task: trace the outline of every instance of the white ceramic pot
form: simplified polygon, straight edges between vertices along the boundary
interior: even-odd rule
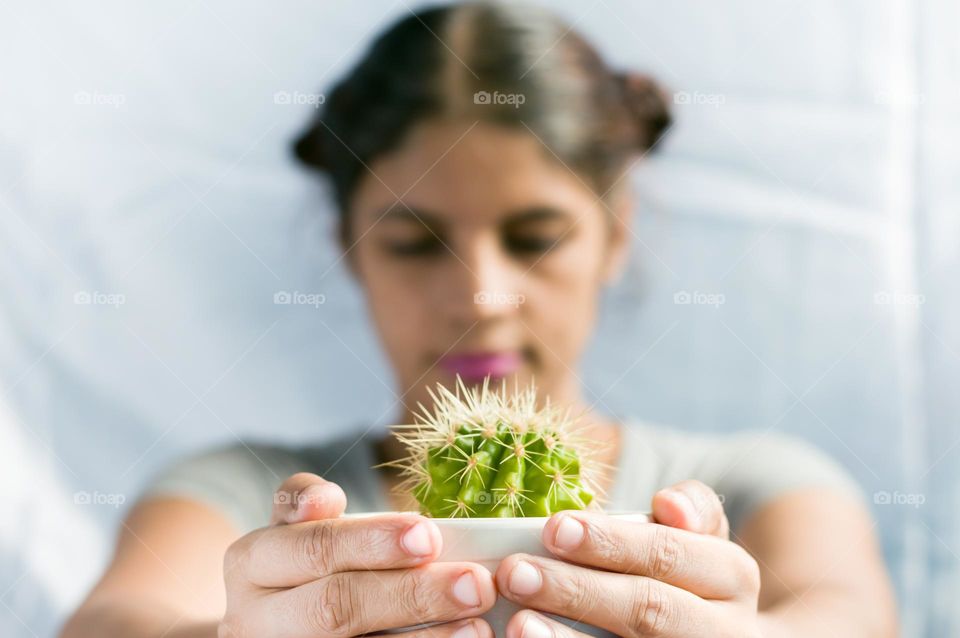
[[[437,561],[466,561],[479,563],[494,573],[500,561],[512,553],[524,553],[548,557],[553,556],[541,543],[542,529],[550,517],[515,517],[511,518],[431,518],[441,532],[444,545]],[[506,636],[506,626],[511,616],[521,608],[500,595],[494,607],[483,616],[498,637]],[[595,636],[606,638],[615,635],[603,629],[552,614],[546,614],[580,631]],[[622,519],[645,523],[649,521],[648,513],[616,511],[607,511],[606,514]],[[419,625],[395,629],[384,633],[393,633],[426,627],[436,623],[427,623]],[[383,514],[388,512],[368,512],[343,515],[347,517],[359,517]]]

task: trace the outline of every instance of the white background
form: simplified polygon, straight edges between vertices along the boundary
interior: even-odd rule
[[[360,54],[371,36],[415,3],[247,3],[202,0],[162,2],[6,2],[0,10],[0,533],[0,634],[50,636],[104,568],[120,518],[152,471],[185,452],[242,436],[305,442],[385,423],[393,408],[393,380],[365,317],[362,300],[336,261],[324,189],[291,162],[287,144],[311,114],[310,104],[277,104],[276,93],[321,93]],[[960,186],[960,8],[949,0],[679,3],[590,1],[553,3],[616,63],[651,72],[678,94],[677,124],[658,157],[634,173],[641,208],[631,275],[605,301],[602,323],[583,373],[593,399],[610,412],[703,431],[759,427],[799,434],[829,451],[859,478],[868,494],[886,492],[922,505],[876,503],[874,511],[898,589],[905,636],[960,635],[955,603],[959,594],[960,308],[957,298]],[[273,304],[276,291],[321,293],[327,302],[320,307]],[[680,291],[723,294],[720,307],[673,303]],[[79,492],[101,504],[76,503]]]

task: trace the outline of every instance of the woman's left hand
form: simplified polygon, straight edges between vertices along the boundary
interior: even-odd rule
[[[759,637],[757,602],[761,583],[758,564],[746,550],[729,540],[729,525],[720,500],[713,490],[699,481],[687,480],[657,492],[652,501],[653,524],[624,521],[597,512],[569,510],[553,515],[543,529],[542,542],[560,560],[516,553],[501,561],[495,576],[499,594],[526,608],[513,616],[507,627],[507,638],[583,638],[584,634],[533,610],[544,611],[602,628],[622,637]]]

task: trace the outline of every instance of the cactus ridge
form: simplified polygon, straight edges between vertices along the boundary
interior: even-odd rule
[[[603,446],[582,435],[576,418],[547,401],[542,409],[537,408],[537,394],[534,384],[508,395],[505,379],[499,391],[492,390],[486,377],[481,387],[467,387],[458,375],[454,392],[438,383],[436,391],[427,388],[434,405],[431,412],[419,403],[415,423],[390,426],[409,451],[408,457],[379,465],[399,467],[403,478],[395,490],[416,499],[421,513],[434,517],[489,517],[548,516],[563,509],[585,509],[592,504],[599,508],[605,497],[599,486],[600,475],[614,468],[597,460]]]

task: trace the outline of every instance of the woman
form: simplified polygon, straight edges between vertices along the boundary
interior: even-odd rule
[[[455,378],[535,380],[542,396],[586,411],[590,437],[611,443],[606,461],[619,469],[603,487],[615,508],[651,509],[657,525],[619,523],[597,512],[566,512],[551,517],[543,537],[554,558],[511,555],[492,575],[477,564],[438,562],[439,532],[430,519],[411,513],[341,520],[345,511],[407,510],[409,504],[391,495],[399,476],[371,466],[406,455],[398,440],[384,434],[372,441],[353,434],[311,449],[237,445],[188,459],[158,477],[129,515],[109,569],[64,630],[63,636],[352,636],[430,622],[418,635],[488,638],[493,633],[480,616],[502,595],[523,606],[507,626],[510,638],[572,637],[579,633],[540,612],[574,618],[623,636],[894,636],[896,621],[891,591],[862,495],[847,474],[827,457],[796,439],[774,434],[694,435],[637,423],[623,424],[588,407],[575,369],[592,332],[600,290],[618,277],[627,255],[633,204],[624,179],[632,165],[652,148],[671,122],[663,95],[649,78],[610,70],[589,44],[554,17],[528,6],[474,3],[426,9],[407,16],[379,37],[367,54],[330,93],[319,116],[295,144],[300,161],[329,175],[340,214],[342,257],[361,287],[399,385],[397,423],[413,422],[412,406],[429,403],[426,389]]]

